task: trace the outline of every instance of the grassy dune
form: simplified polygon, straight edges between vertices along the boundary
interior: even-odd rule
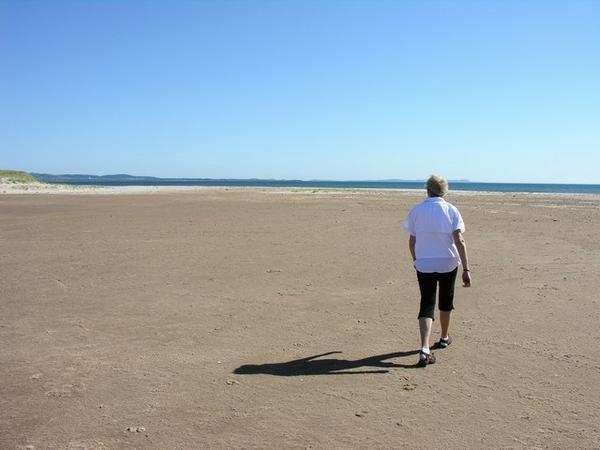
[[[23,171],[5,170],[0,170],[0,183],[9,184],[41,184],[42,182],[38,179],[28,173]]]

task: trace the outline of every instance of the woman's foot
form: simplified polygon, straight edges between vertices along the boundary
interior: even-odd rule
[[[440,339],[437,345],[440,348],[446,348],[452,343],[452,339],[449,335],[447,338],[440,338]]]
[[[430,364],[434,364],[436,362],[436,358],[432,352],[428,353],[424,353],[423,351],[420,351],[419,356],[418,366],[420,367],[424,367]]]

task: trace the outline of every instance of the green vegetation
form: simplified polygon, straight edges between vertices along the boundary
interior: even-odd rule
[[[30,184],[34,183],[38,184],[42,183],[42,182],[28,173],[27,172],[10,170],[0,170],[0,183],[19,184]]]

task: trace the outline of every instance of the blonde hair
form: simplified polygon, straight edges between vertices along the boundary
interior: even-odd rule
[[[442,197],[447,194],[448,190],[448,181],[444,177],[437,175],[431,175],[427,181],[426,184],[427,189],[430,195],[435,196]]]

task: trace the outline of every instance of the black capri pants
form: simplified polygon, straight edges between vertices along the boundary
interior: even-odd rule
[[[436,289],[439,282],[439,311],[452,311],[454,308],[453,302],[456,276],[457,276],[458,267],[452,271],[445,273],[424,273],[417,271],[417,275],[421,296],[419,318],[425,317],[435,320],[434,313],[436,301]]]

